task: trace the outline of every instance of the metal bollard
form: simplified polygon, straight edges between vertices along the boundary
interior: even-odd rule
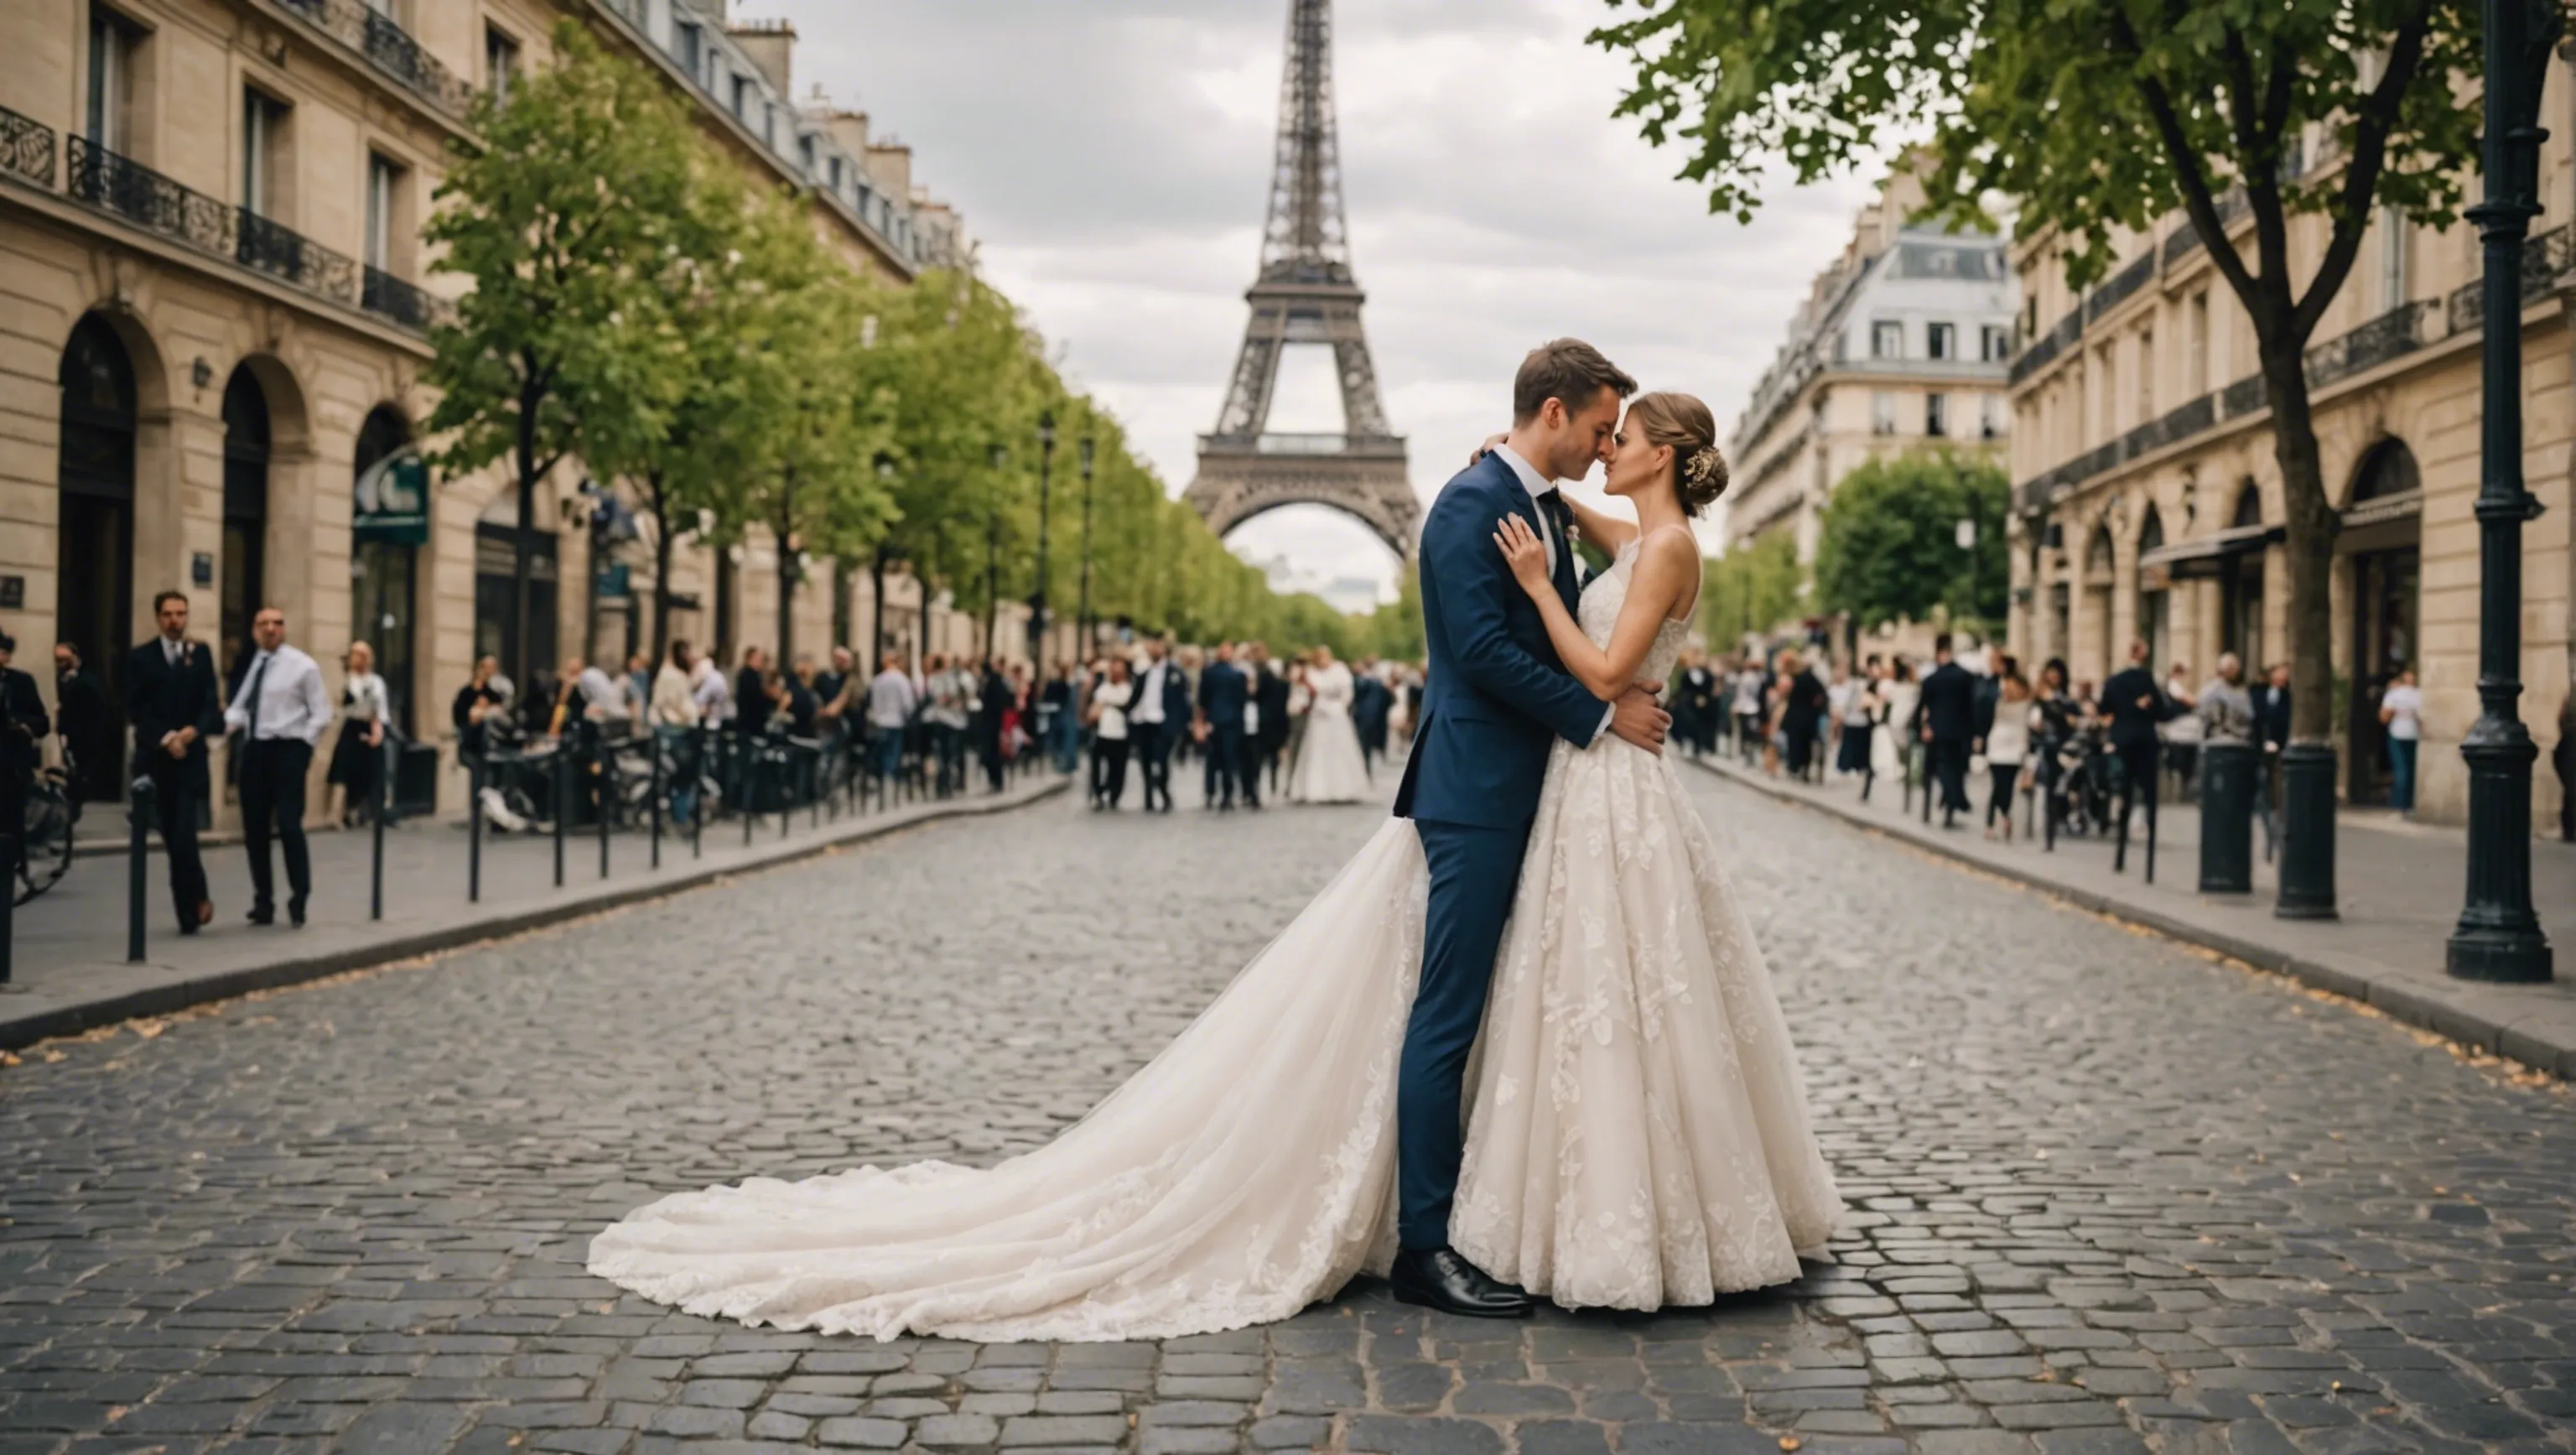
[[[752,844],[758,797],[760,760],[744,736],[737,733],[732,756],[735,780],[742,785],[741,796],[743,846],[747,848]]]
[[[385,821],[392,801],[392,782],[396,760],[396,744],[389,735],[380,746],[377,777],[371,816],[371,920],[381,921],[383,914],[384,848]]]
[[[129,819],[130,826],[128,936],[127,963],[142,963],[146,957],[146,917],[145,900],[147,892],[148,831],[155,814],[157,787],[149,777],[136,777],[130,786]]]
[[[658,871],[661,861],[664,778],[662,768],[663,738],[658,730],[647,728],[647,740],[649,769],[650,867]]]
[[[2204,743],[2201,752],[2201,839],[2198,889],[2204,893],[2248,893],[2252,892],[2252,810],[2255,781],[2256,752],[2250,744],[2227,741]]]
[[[14,917],[20,848],[19,828],[23,821],[23,808],[0,822],[0,869],[7,871],[0,874],[0,990],[10,989],[12,974],[12,949],[14,930]]]
[[[592,724],[583,736],[590,750],[593,783],[594,815],[597,823],[599,855],[599,877],[604,880],[610,876],[610,804],[615,790],[611,756],[603,730]]]
[[[689,766],[693,779],[693,810],[690,821],[691,850],[693,859],[703,857],[703,827],[714,806],[705,790],[712,762],[712,731],[702,726],[697,731],[696,752]]]
[[[563,887],[565,880],[565,831],[570,812],[571,787],[569,779],[570,751],[569,744],[559,738],[554,749],[553,836],[553,881],[555,887]]]
[[[483,761],[479,756],[468,761],[469,786],[469,903],[479,903],[480,877],[484,816],[481,796]]]

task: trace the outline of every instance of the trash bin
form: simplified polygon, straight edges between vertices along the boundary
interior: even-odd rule
[[[2199,756],[2201,828],[2199,886],[2202,893],[2251,893],[2253,859],[2252,823],[2257,757],[2250,743],[2215,741],[2203,744]]]
[[[396,816],[404,818],[429,816],[435,812],[439,766],[439,750],[435,744],[406,740],[399,745],[393,788]]]

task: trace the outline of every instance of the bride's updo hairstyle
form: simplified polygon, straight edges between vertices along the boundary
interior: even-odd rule
[[[1714,418],[1706,405],[1689,394],[1659,390],[1638,396],[1629,403],[1625,428],[1640,431],[1650,444],[1673,448],[1677,491],[1685,512],[1695,517],[1723,494],[1730,480],[1729,469],[1714,439]]]

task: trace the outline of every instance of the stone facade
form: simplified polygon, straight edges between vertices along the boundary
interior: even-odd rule
[[[2007,345],[2015,307],[2004,242],[1996,238],[1911,223],[1925,200],[1919,181],[1899,170],[1860,216],[1842,256],[1816,278],[1785,342],[1732,431],[1727,450],[1736,483],[1729,493],[1721,532],[1730,547],[1781,531],[1793,532],[1801,564],[1815,558],[1822,510],[1839,479],[1867,461],[1928,444],[1997,452],[2011,424],[2004,393]]]
[[[2187,221],[2177,213],[2124,243],[2121,263],[2081,296],[2067,286],[2054,238],[2032,237],[2014,249],[2024,297],[2021,349],[2012,366],[2014,511],[2010,642],[2025,663],[2064,657],[2076,682],[2101,682],[2133,638],[2148,639],[2159,668],[2179,657],[2196,684],[2229,649],[2256,671],[2287,656],[2281,489],[2250,324]],[[2467,775],[2457,747],[2477,714],[2479,395],[2479,240],[2466,222],[2437,230],[2384,213],[2374,220],[2353,271],[2315,334],[2307,365],[2327,489],[2344,518],[2333,574],[2335,729],[2347,802],[2385,802],[2388,776],[2375,699],[2400,666],[2417,670],[2425,704],[2416,811],[2433,820],[2465,818]],[[2544,755],[2535,773],[2535,818],[2554,826],[2561,788],[2546,761],[2569,685],[2569,448],[2576,443],[2576,397],[2571,397],[2570,145],[2560,126],[2543,149],[2543,214],[2535,221],[2524,274],[2524,470],[2547,513],[2523,531],[2522,711]],[[2293,257],[2316,258],[2325,222],[2314,215],[2293,219]],[[2234,244],[2251,250],[2251,221],[2231,207]],[[2550,105],[2564,111],[2565,67],[2552,71]]]
[[[895,282],[972,253],[955,212],[914,194],[907,151],[870,144],[865,117],[791,105],[785,69],[793,31],[730,28],[714,4],[644,0],[9,0],[9,45],[0,49],[0,621],[50,697],[49,646],[73,639],[100,673],[150,629],[152,595],[173,586],[194,597],[193,634],[234,661],[252,608],[277,604],[336,692],[347,642],[374,643],[407,732],[453,756],[447,704],[479,653],[510,639],[515,496],[499,468],[431,483],[414,543],[367,543],[384,522],[356,523],[361,475],[407,449],[436,401],[423,383],[429,324],[463,280],[435,273],[418,237],[450,143],[466,137],[471,94],[547,61],[550,28],[570,15],[665,74],[719,148],[762,177],[810,186],[818,228],[850,266]],[[651,550],[641,541],[620,548],[633,596],[594,602],[584,472],[567,461],[535,504],[535,549],[552,563],[536,638],[542,666],[584,649],[606,659],[650,644]],[[777,645],[775,545],[756,531],[732,570],[684,540],[673,586],[697,604],[674,615],[673,632],[706,646]],[[817,563],[797,590],[795,649],[820,656],[843,628],[858,643],[875,636],[866,571],[841,573],[851,601],[836,613],[829,563]],[[920,649],[981,643],[981,633],[937,610],[923,634],[918,584],[898,573],[888,579],[889,628]],[[442,807],[462,806],[461,781],[441,784]],[[1001,644],[1025,641],[1006,610]]]

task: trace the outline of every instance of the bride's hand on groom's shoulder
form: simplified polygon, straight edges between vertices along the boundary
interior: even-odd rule
[[[1479,462],[1507,439],[1508,433],[1499,432],[1489,436],[1472,451],[1467,465],[1472,466]]]
[[[1534,595],[1549,588],[1549,567],[1544,543],[1519,516],[1507,515],[1500,518],[1493,538],[1515,577],[1523,587]]]

